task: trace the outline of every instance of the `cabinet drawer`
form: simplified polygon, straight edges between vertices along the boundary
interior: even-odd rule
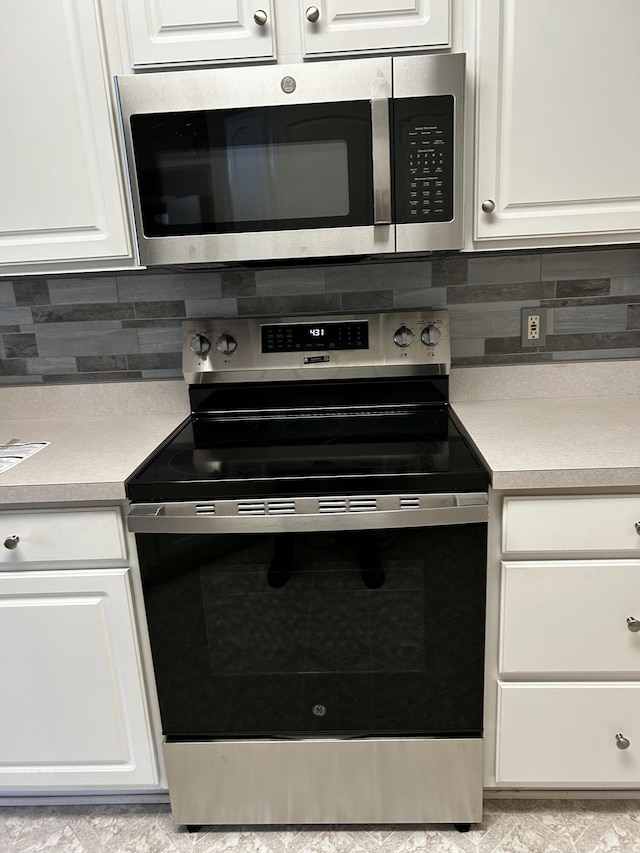
[[[598,684],[562,685],[499,685],[498,708],[498,732],[496,774],[498,784],[539,787],[571,787],[594,788],[606,786],[637,788],[640,780],[640,686],[621,684]],[[628,749],[619,749],[616,739],[618,733],[630,741]]]
[[[96,561],[125,560],[127,553],[119,508],[104,509],[30,511],[17,513],[9,512],[0,513],[0,564],[6,568],[27,564],[66,561],[81,561],[85,564]]]
[[[634,495],[626,496],[582,496],[558,498],[507,498],[504,503],[503,518],[503,550],[504,554],[552,552],[622,551],[640,556],[640,537],[634,524],[640,521],[640,498]]]
[[[598,560],[566,561],[534,561],[503,562],[502,567],[502,620],[500,642],[500,669],[503,674],[544,673],[575,673],[579,678],[588,673],[612,673],[623,674],[640,672],[640,633],[631,629],[640,626],[640,560]]]

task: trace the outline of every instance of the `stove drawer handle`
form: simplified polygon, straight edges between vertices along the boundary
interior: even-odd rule
[[[4,540],[4,547],[9,550],[13,550],[17,548],[20,540],[16,534],[12,536],[8,537]]]
[[[635,527],[636,531],[640,536],[640,521],[636,521],[638,522],[635,522]]]

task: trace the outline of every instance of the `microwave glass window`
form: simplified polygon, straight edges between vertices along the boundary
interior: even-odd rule
[[[326,227],[373,224],[370,102],[345,103],[132,116],[131,123],[145,236],[157,236]]]

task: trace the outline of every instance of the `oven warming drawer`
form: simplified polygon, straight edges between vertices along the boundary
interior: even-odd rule
[[[330,739],[164,742],[164,749],[174,822],[191,825],[467,823],[482,821],[482,738],[453,739],[406,738],[335,740]]]
[[[193,502],[141,503],[132,505],[128,518],[128,530],[137,533],[204,534],[227,533],[265,533],[400,528],[477,523],[488,521],[488,492],[387,495],[373,495],[217,500]]]

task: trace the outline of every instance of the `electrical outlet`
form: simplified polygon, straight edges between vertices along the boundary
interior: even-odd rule
[[[539,347],[545,345],[546,337],[546,308],[538,306],[529,308],[522,308],[521,315],[521,347]]]

